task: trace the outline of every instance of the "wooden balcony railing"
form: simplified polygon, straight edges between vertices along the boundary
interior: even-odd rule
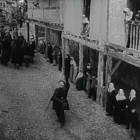
[[[133,49],[139,51],[140,51],[140,25],[135,23],[126,23],[126,30],[128,42],[127,41],[127,46],[128,48]]]

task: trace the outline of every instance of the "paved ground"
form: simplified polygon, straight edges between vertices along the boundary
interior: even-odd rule
[[[115,124],[114,123],[112,118],[105,115],[105,111],[98,105],[94,102],[86,98],[85,93],[80,91],[76,91],[75,87],[72,83],[68,97],[69,102],[70,106],[70,111],[65,111],[66,119],[66,126],[61,129],[59,125],[56,121],[56,116],[50,105],[50,107],[46,113],[45,109],[50,98],[53,93],[57,83],[62,77],[62,74],[53,66],[46,61],[41,54],[37,53],[35,59],[35,64],[31,64],[29,68],[25,68],[24,66],[19,70],[14,69],[13,65],[11,64],[7,67],[0,65],[0,112],[0,140],[4,139],[9,140],[128,140],[128,131],[122,126]]]
[[[46,113],[45,109],[53,93],[58,81],[63,77],[61,73],[53,66],[46,61],[41,54],[37,53],[35,57],[35,64],[31,64],[29,68],[25,68],[25,65],[19,70],[14,69],[13,65],[9,63],[8,67],[5,67],[0,64],[0,112],[0,140],[128,140],[128,130],[125,129],[125,126],[118,125],[114,123],[112,118],[105,115],[105,112],[102,107],[98,105],[94,102],[86,98],[85,93],[80,91],[76,91],[75,86],[72,84],[69,92],[68,99],[70,106],[70,111],[65,111],[66,119],[66,126],[61,129],[59,125],[56,121],[56,115],[51,106]],[[25,35],[24,28],[19,30]]]

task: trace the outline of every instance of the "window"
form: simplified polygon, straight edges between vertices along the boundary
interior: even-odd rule
[[[84,9],[83,13],[88,19],[89,21],[90,17],[90,6],[91,0],[84,0]]]

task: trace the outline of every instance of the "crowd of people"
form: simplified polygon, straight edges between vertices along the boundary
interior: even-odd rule
[[[76,62],[72,56],[71,58],[69,54],[67,54],[65,60],[65,67],[64,74],[66,78],[70,80],[70,82],[75,84],[76,88],[78,91],[83,90],[87,93],[87,98],[92,98],[92,100],[96,101],[96,97],[97,85],[97,79],[95,74],[94,76],[91,68],[91,64],[89,63],[88,62],[86,66],[85,66],[83,70],[81,68],[78,72],[78,67],[76,63]]]
[[[136,138],[136,130],[137,130],[139,126],[138,124],[139,115],[137,114],[136,105],[136,92],[133,88],[130,92],[129,97],[130,98],[126,98],[125,94],[123,89],[119,89],[117,94],[116,95],[116,90],[113,83],[110,83],[107,92],[107,99],[106,108],[107,116],[113,116],[113,118],[114,122],[118,124],[122,124],[126,125],[126,129],[130,129],[131,132],[130,137],[133,137],[134,139],[135,140]]]
[[[34,37],[32,37],[30,43],[27,43],[26,39],[24,37],[21,32],[19,33],[17,28],[15,28],[11,35],[10,31],[5,33],[5,30],[1,30],[0,39],[0,57],[1,55],[0,61],[3,65],[7,66],[9,61],[10,62],[13,63],[15,68],[19,69],[20,66],[21,68],[24,61],[25,63],[27,68],[29,66],[29,62],[31,62],[33,63],[34,54],[35,46],[35,42]]]
[[[62,128],[64,126],[65,122],[64,110],[62,108],[62,99],[66,100],[67,104],[68,104],[67,100],[67,96],[70,85],[69,81],[74,84],[75,84],[75,86],[78,91],[83,90],[87,93],[87,98],[92,98],[92,100],[96,101],[97,80],[96,76],[92,74],[92,71],[90,63],[89,63],[85,66],[84,70],[79,70],[78,72],[78,66],[76,63],[76,62],[73,57],[66,53],[65,60],[64,64],[65,62],[64,74],[65,80],[63,81],[59,81],[59,85],[56,89],[52,98],[53,104],[53,108],[56,112],[58,119],[57,121],[60,123],[60,127]],[[47,60],[54,66],[58,66],[58,70],[62,71],[62,55],[61,48],[56,46],[52,46],[49,42],[47,45]],[[43,41],[42,42],[40,46],[40,53],[45,54],[45,45]],[[66,110],[70,109],[69,108],[69,106],[68,106]],[[54,104],[60,104],[58,105],[54,106],[56,105]],[[61,92],[61,93],[59,92],[60,90]]]
[[[88,62],[87,64],[83,70],[81,68],[78,72],[78,67],[73,57],[68,54],[66,54],[65,59],[65,63],[64,72],[65,80],[63,81],[59,81],[59,85],[56,89],[52,98],[53,102],[53,108],[56,112],[58,119],[57,121],[61,123],[61,128],[64,126],[65,122],[64,110],[61,108],[63,99],[67,101],[67,96],[70,85],[69,81],[74,84],[77,90],[79,91],[84,90],[87,94],[87,98],[92,98],[92,100],[96,101],[97,84],[97,80],[96,75],[93,75],[93,73],[90,62],[89,64]],[[133,89],[130,91],[129,98],[126,97],[123,89],[119,89],[117,94],[116,95],[116,90],[113,83],[110,83],[106,94],[107,98],[106,107],[107,116],[113,116],[113,118],[114,122],[118,124],[122,124],[126,125],[126,129],[130,129],[131,131],[130,137],[136,138],[136,131],[139,125],[138,121],[139,117],[136,110],[136,91]],[[58,68],[61,72],[62,66],[62,56],[61,49],[58,47],[52,47],[50,43],[49,42],[48,47],[47,55],[49,62],[55,66],[58,64]],[[69,107],[65,110],[69,110]],[[55,105],[55,104],[59,104],[60,105]]]

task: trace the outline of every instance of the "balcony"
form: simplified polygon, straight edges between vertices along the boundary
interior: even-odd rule
[[[126,23],[126,27],[127,37],[126,39],[128,39],[127,44],[127,46],[126,47],[133,50],[140,51],[140,24],[134,23]]]

